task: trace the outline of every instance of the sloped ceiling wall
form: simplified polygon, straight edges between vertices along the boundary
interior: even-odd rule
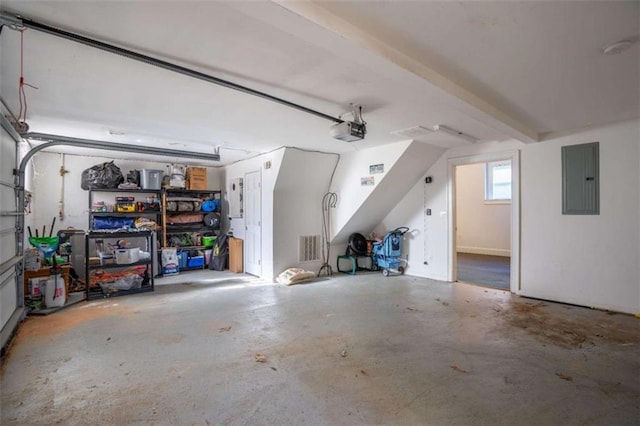
[[[273,220],[274,234],[273,238],[274,262],[274,277],[289,267],[300,267],[308,270],[317,271],[322,264],[322,260],[306,262],[299,262],[299,236],[322,235],[322,198],[327,191],[331,174],[338,160],[338,155],[324,153],[304,151],[292,148],[286,148],[275,186],[273,196],[274,213]]]
[[[413,186],[423,173],[441,157],[446,149],[414,141],[409,141],[356,152],[342,156],[331,189],[338,194],[339,203],[332,213],[332,244],[345,244],[350,234],[357,232],[366,235],[372,231],[397,204]],[[369,165],[383,164],[385,172],[380,174],[369,174]],[[374,177],[375,184],[371,186],[361,186],[361,177]]]

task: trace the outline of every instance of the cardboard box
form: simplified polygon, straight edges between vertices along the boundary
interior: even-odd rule
[[[207,172],[206,168],[200,167],[188,167],[186,172],[187,180],[187,189],[194,190],[207,190]]]

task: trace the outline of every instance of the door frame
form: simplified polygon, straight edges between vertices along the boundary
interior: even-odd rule
[[[510,291],[518,295],[521,289],[520,276],[520,254],[521,250],[520,241],[520,151],[516,149],[504,151],[478,154],[458,157],[448,159],[447,202],[449,215],[448,220],[448,263],[447,280],[453,282],[457,280],[456,227],[456,187],[455,170],[456,166],[511,159],[512,168],[511,238],[510,285]]]
[[[253,174],[257,174],[259,181],[258,192],[260,201],[257,210],[258,210],[259,232],[260,244],[257,251],[260,253],[259,266],[259,273],[249,272],[247,270],[247,257],[243,252],[243,268],[245,273],[262,277],[263,272],[262,255],[263,234],[262,205],[262,175],[261,170],[254,170],[243,174],[243,207],[244,213],[245,235],[245,243],[243,246],[245,252],[248,252],[249,244],[249,240],[248,235],[249,233],[247,217],[249,210],[247,207],[248,194],[247,194],[249,186],[247,185],[248,181],[247,177]]]

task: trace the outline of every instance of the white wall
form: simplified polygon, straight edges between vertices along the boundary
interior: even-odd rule
[[[44,224],[48,233],[53,217],[57,217],[54,233],[58,230],[70,227],[87,230],[88,226],[88,200],[89,192],[81,188],[81,175],[84,170],[94,165],[113,160],[106,157],[92,157],[44,152],[40,151],[33,157],[27,169],[32,171],[29,186],[33,195],[32,213],[26,216],[26,224],[31,226],[34,233],[36,228],[41,231]],[[125,176],[129,170],[154,169],[166,171],[168,163],[162,163],[134,160],[118,160],[114,162],[121,170]],[[222,189],[221,184],[222,170],[218,168],[207,167],[207,176],[209,189]],[[59,217],[61,194],[64,179],[64,218]],[[64,160],[64,167],[68,172],[63,179],[60,175],[60,169]],[[113,200],[114,195],[95,194],[107,200]],[[141,198],[135,201],[143,201]]]
[[[456,167],[456,222],[457,226],[456,233],[456,244],[457,252],[504,256],[510,256],[511,236],[511,202],[489,203],[485,202],[485,163],[475,163],[477,164],[461,165]]]
[[[227,166],[224,170],[224,179],[227,193],[229,190],[228,185],[231,180],[240,177],[244,178],[245,173],[261,171],[261,214],[262,218],[261,253],[262,270],[261,277],[268,280],[272,280],[274,276],[274,191],[276,182],[285,152],[285,147],[267,154],[262,155]],[[244,218],[233,218],[230,222],[226,217],[222,228],[231,232],[239,239],[245,239]],[[266,162],[272,163],[269,169],[264,168]]]
[[[425,174],[433,176],[433,184],[425,184],[422,177],[384,220],[381,226],[389,228],[399,223],[407,224],[413,231],[406,236],[404,247],[409,263],[408,274],[446,281],[449,270],[447,176],[448,160],[460,157],[517,149],[521,150],[521,286],[519,293],[527,296],[631,313],[640,312],[640,165],[640,121],[634,120],[591,129],[533,144],[526,145],[515,141],[469,145],[448,150]],[[596,216],[570,216],[561,214],[561,146],[600,141],[600,178],[601,214]],[[425,216],[424,208],[432,208],[433,216]]]
[[[522,159],[522,294],[548,299],[633,313],[640,313],[640,284],[639,255],[640,233],[639,218],[640,121],[634,120],[579,132],[526,147]],[[561,146],[600,141],[600,214],[584,216],[561,214]]]
[[[350,234],[356,232],[369,234],[399,201],[420,175],[440,157],[445,149],[419,142],[409,141],[359,151],[342,156],[331,188],[338,194],[338,205],[333,214],[333,244],[345,244]],[[384,164],[384,173],[370,175],[369,166],[375,164]],[[375,186],[361,186],[361,177],[374,176]]]
[[[309,235],[322,235],[322,198],[328,189],[330,177],[338,159],[337,155],[301,151],[287,147],[274,192],[274,276],[291,267],[298,267],[316,272],[322,265],[322,261],[299,262],[299,237]]]
[[[357,151],[341,155],[330,190],[338,195],[338,202],[332,214],[332,237],[338,235],[347,224],[369,196],[375,191],[377,187],[404,151],[408,148],[412,141],[410,140]],[[369,166],[375,164],[384,164],[384,173],[370,175]],[[361,177],[374,176],[374,186],[361,186]]]
[[[410,232],[405,235],[403,252],[408,258],[407,274],[425,277],[445,281],[449,273],[448,221],[448,160],[460,157],[478,155],[486,153],[507,151],[520,148],[525,145],[516,141],[498,142],[465,145],[447,150],[419,179],[392,211],[385,218],[378,227],[389,230],[398,226],[409,226]],[[425,176],[431,176],[434,181],[428,185],[424,182]],[[432,209],[432,216],[426,216],[426,208]]]

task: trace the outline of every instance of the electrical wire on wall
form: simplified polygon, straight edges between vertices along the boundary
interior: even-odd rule
[[[28,106],[26,94],[24,88],[26,86],[37,90],[39,88],[24,81],[24,33],[27,29],[20,29],[20,76],[18,85],[19,105],[19,111],[17,119],[17,124],[19,131],[24,132],[28,131],[28,127],[26,123],[26,119]]]

